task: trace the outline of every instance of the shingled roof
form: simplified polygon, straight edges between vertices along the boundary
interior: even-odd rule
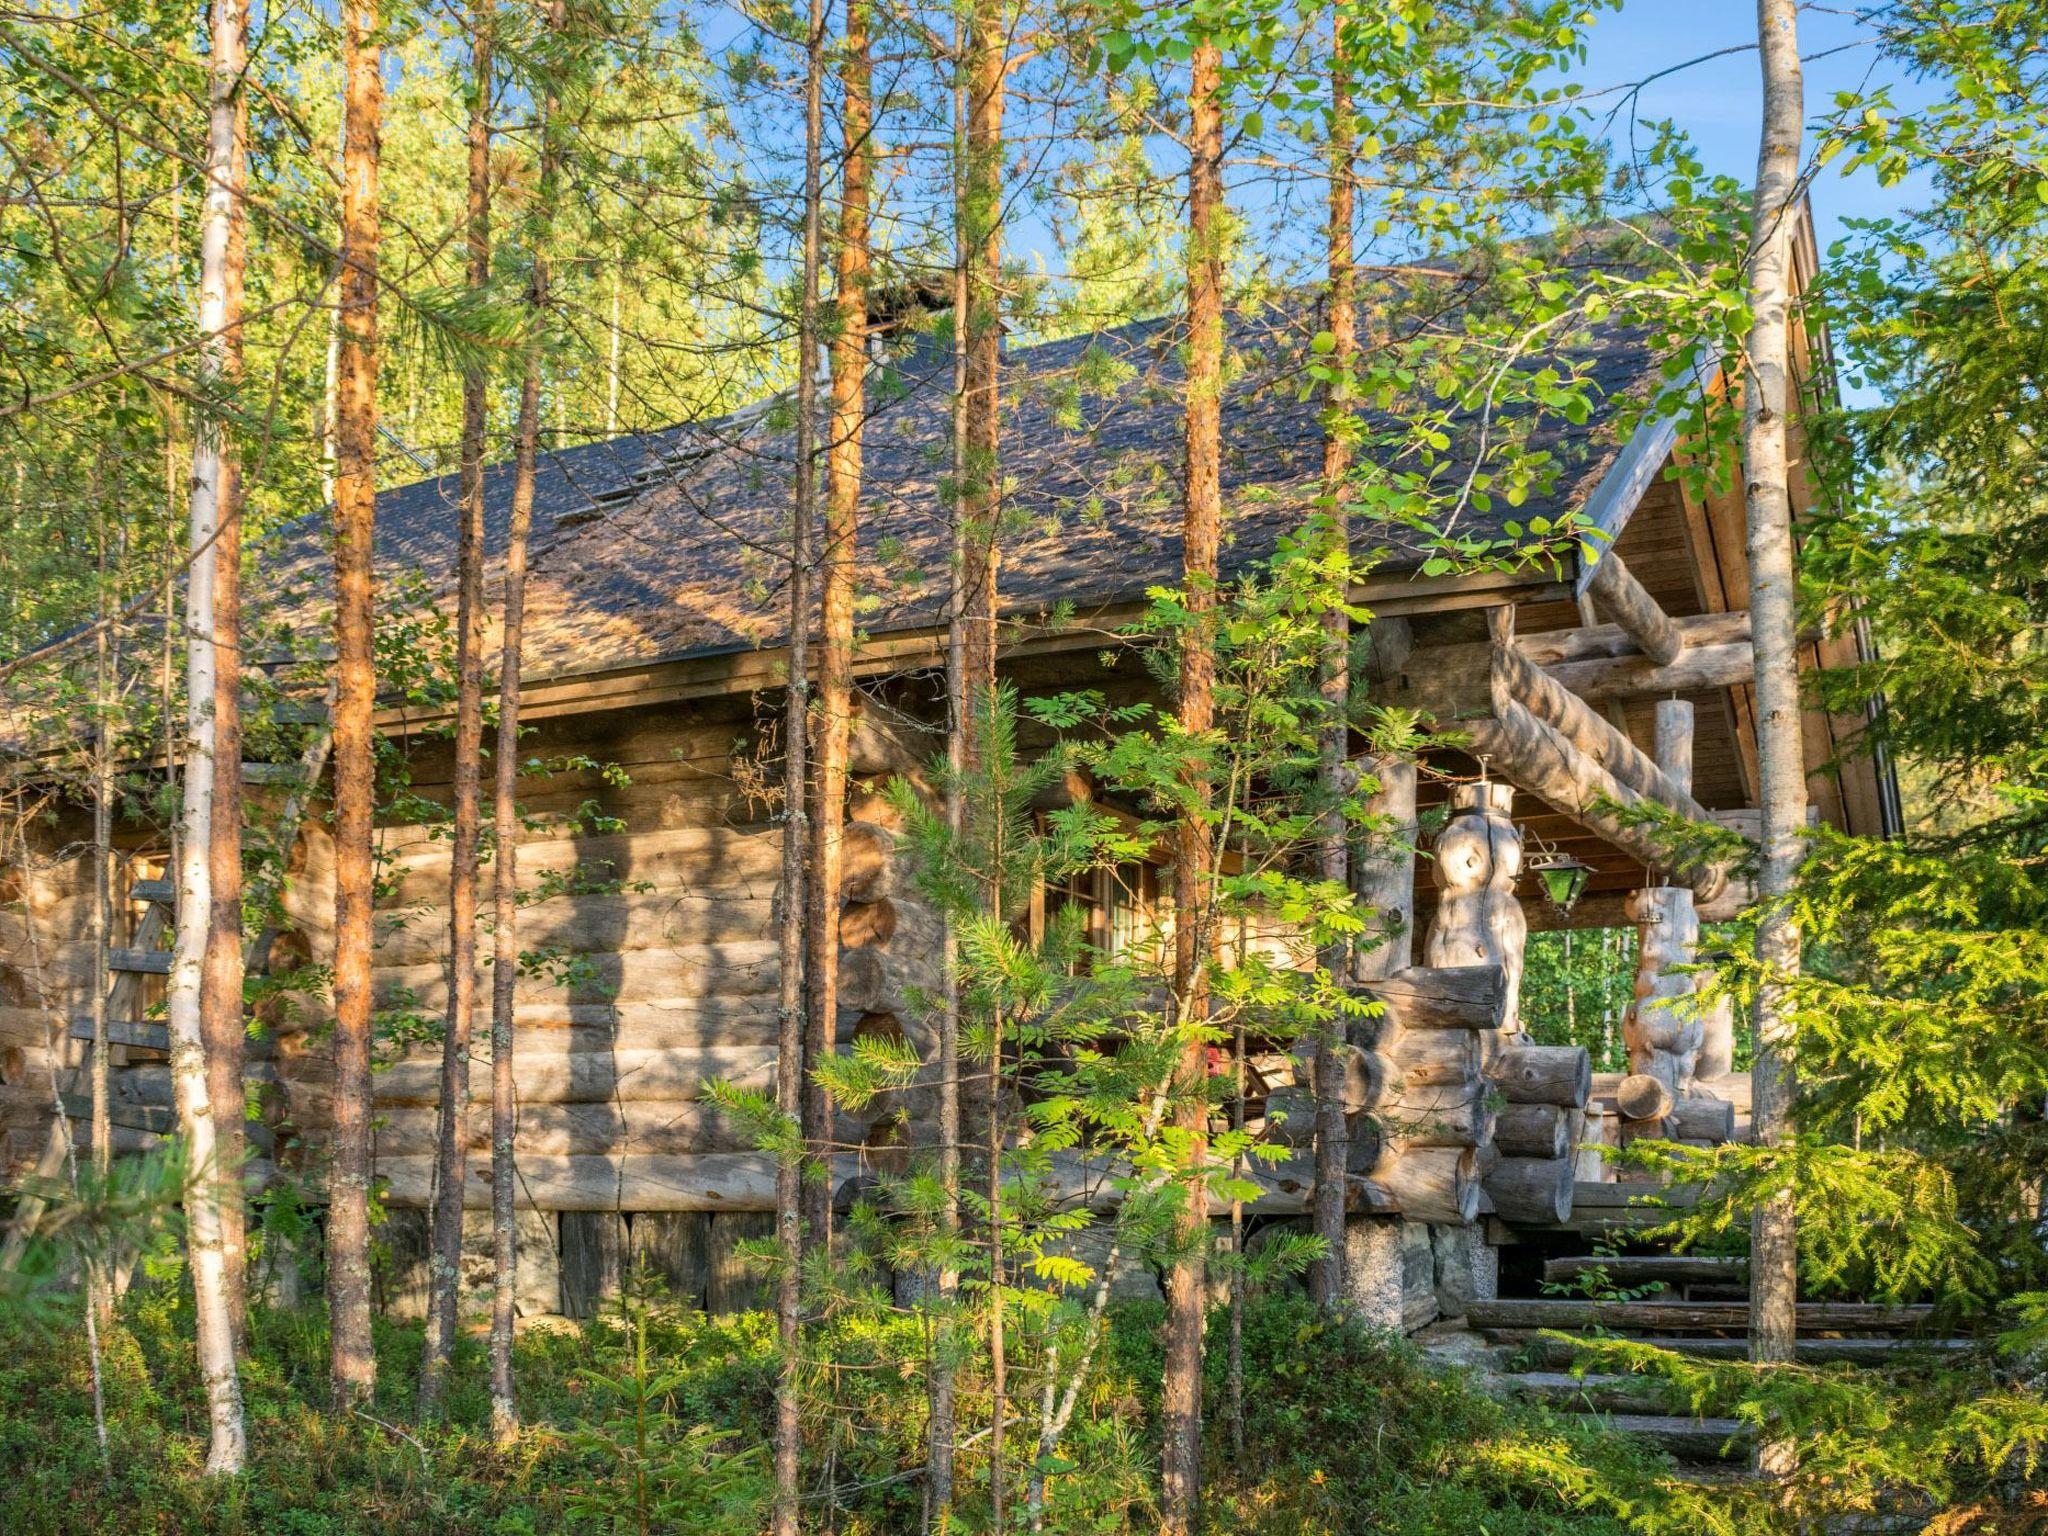
[[[794,435],[787,405],[776,400],[718,420],[545,453],[537,477],[524,665],[534,681],[774,645],[783,641]],[[1183,325],[1176,317],[1010,350],[1005,361],[1003,607],[1025,617],[1068,603],[1082,610],[1140,599],[1148,587],[1178,579]],[[950,529],[941,491],[948,459],[951,359],[926,343],[883,370],[871,389],[862,530],[863,626],[871,636],[942,623]],[[1231,349],[1240,366],[1223,404],[1228,572],[1264,559],[1314,504],[1321,466],[1320,404],[1306,386],[1313,314],[1277,306],[1232,317]],[[436,590],[453,587],[457,483],[453,473],[379,493],[376,542],[381,578],[414,572]],[[1553,489],[1521,506],[1468,513],[1467,532],[1497,532],[1502,519],[1551,516],[1584,506],[1619,453],[1609,411],[1578,427],[1558,417],[1520,423],[1559,464]],[[1553,360],[1585,370],[1600,398],[1611,400],[1653,388],[1659,360],[1637,333],[1597,328]],[[327,518],[322,512],[281,529],[267,565],[280,590],[329,591]],[[1406,529],[1361,528],[1357,548],[1385,550],[1381,574],[1416,572],[1425,556]],[[487,543],[495,560],[505,543],[514,473],[503,463],[486,474]]]

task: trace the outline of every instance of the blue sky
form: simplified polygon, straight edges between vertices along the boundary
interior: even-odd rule
[[[1754,7],[1739,0],[1627,0],[1622,10],[1598,19],[1586,67],[1578,76],[1589,90],[1639,80],[1692,59],[1703,59],[1644,88],[1636,110],[1643,119],[1671,118],[1692,135],[1711,170],[1733,174],[1746,185],[1753,178],[1758,142],[1761,94]],[[1831,108],[1835,93],[1891,81],[1902,104],[1916,98],[1918,89],[1886,72],[1868,32],[1849,15],[1808,9],[1799,17],[1809,122]],[[1823,247],[1840,229],[1842,219],[1897,213],[1918,191],[1912,184],[1885,189],[1867,172],[1844,176],[1828,167],[1818,177],[1812,194]],[[1708,59],[1719,50],[1744,49]]]

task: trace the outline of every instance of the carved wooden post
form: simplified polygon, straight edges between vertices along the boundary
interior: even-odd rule
[[[1692,963],[1698,936],[1698,923],[1691,890],[1680,887],[1655,887],[1631,893],[1627,911],[1639,930],[1635,1001],[1624,1021],[1623,1032],[1632,1072],[1656,1078],[1675,1099],[1691,1094],[1704,1034],[1703,1023],[1692,1002],[1693,976],[1676,968]]]
[[[1355,950],[1351,968],[1353,982],[1378,981],[1408,968],[1413,949],[1417,769],[1414,762],[1396,757],[1367,757],[1356,763],[1361,778],[1376,780],[1378,788],[1364,798],[1368,829],[1349,861],[1352,890],[1361,905],[1371,909],[1370,935],[1380,942]],[[1405,1274],[1401,1221],[1367,1215],[1347,1219],[1343,1278],[1347,1299],[1357,1315],[1376,1325],[1397,1328],[1404,1326]],[[1405,1073],[1383,1050],[1400,1028],[1390,1020],[1370,1020],[1352,1027],[1351,1056],[1367,1078],[1366,1091],[1348,1117],[1348,1166],[1353,1175],[1377,1174],[1387,1154],[1372,1107],[1391,1091],[1397,1094]]]
[[[1378,980],[1406,969],[1411,965],[1414,910],[1417,768],[1413,761],[1391,757],[1371,757],[1358,760],[1359,776],[1375,780],[1380,787],[1365,799],[1369,832],[1350,860],[1352,891],[1360,903],[1373,911],[1372,933],[1384,940],[1371,948],[1361,947],[1353,960],[1353,979],[1360,981]]]
[[[1424,951],[1424,963],[1429,966],[1502,965],[1509,997],[1502,1035],[1520,1034],[1519,996],[1528,926],[1514,891],[1522,866],[1521,836],[1510,818],[1514,786],[1498,782],[1460,786],[1453,796],[1451,817],[1436,844],[1435,879],[1441,893]]]

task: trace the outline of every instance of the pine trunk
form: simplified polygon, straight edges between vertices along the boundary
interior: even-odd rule
[[[1326,323],[1334,344],[1328,360],[1333,375],[1326,387],[1322,488],[1331,549],[1349,552],[1345,483],[1351,462],[1348,426],[1349,374],[1355,352],[1353,126],[1341,11],[1334,12]],[[1325,1310],[1336,1310],[1345,1297],[1344,1255],[1349,1142],[1337,1054],[1342,1020],[1327,1020],[1317,1038],[1315,1056],[1315,1188],[1312,1230],[1326,1245],[1308,1274],[1311,1297]],[[1350,618],[1342,606],[1333,602],[1326,610],[1319,682],[1324,712],[1319,785],[1325,805],[1317,850],[1320,879],[1344,888],[1349,884],[1349,833],[1342,803],[1348,791]],[[1322,958],[1333,977],[1344,975],[1347,959],[1340,945]]]
[[[370,1173],[374,764],[373,543],[375,510],[379,205],[378,194],[382,101],[381,60],[375,0],[351,0],[344,8],[345,111],[342,204],[341,340],[336,407],[335,571],[336,587],[336,696],[333,712],[335,878],[334,1043],[334,1106],[327,1243],[333,1391],[337,1408],[348,1411],[374,1391],[376,1365],[372,1338],[368,1200]]]
[[[1220,47],[1207,39],[1196,44],[1191,62],[1188,264],[1188,345],[1184,498],[1184,599],[1193,620],[1182,641],[1178,681],[1180,730],[1186,738],[1203,738],[1214,726],[1214,652],[1207,626],[1214,606],[1221,518],[1222,258],[1222,127]],[[1207,1016],[1206,969],[1209,848],[1207,827],[1192,813],[1177,827],[1175,871],[1175,997],[1186,1042],[1174,1089],[1178,1127],[1188,1140],[1187,1192],[1179,1221],[1178,1258],[1169,1273],[1161,1414],[1163,1427],[1161,1529],[1168,1536],[1188,1536],[1196,1528],[1200,1489],[1202,1339],[1205,1305],[1207,1052],[1199,1033]],[[1206,806],[1210,788],[1200,780],[1185,786],[1195,805]]]
[[[817,762],[811,818],[811,858],[807,925],[808,1025],[805,1044],[806,1066],[824,1060],[834,1049],[838,1008],[842,835],[845,821],[852,700],[855,581],[859,504],[862,489],[873,123],[866,0],[849,0],[840,50],[842,181],[836,252],[836,327],[832,344],[824,542],[821,565]],[[807,1072],[802,1094],[804,1136],[812,1158],[828,1165],[832,1150],[832,1104],[816,1072]],[[811,1250],[829,1244],[833,1192],[829,1181],[814,1180],[806,1185],[805,1242]]]
[[[489,1345],[493,1437],[502,1445],[517,1437],[518,1423],[512,1355],[517,1296],[514,1029],[519,959],[517,888],[519,821],[517,798],[525,589],[541,420],[541,335],[549,315],[551,221],[560,156],[556,90],[550,86],[540,106],[540,161],[538,183],[530,221],[529,331],[523,366],[516,433],[513,501],[506,554],[501,637],[499,721],[494,751],[493,850],[495,860],[492,1036],[492,1182],[493,1298]],[[550,42],[560,37],[564,23],[564,0],[551,0],[545,19]]]
[[[1791,254],[1804,108],[1794,0],[1758,0],[1764,107],[1749,264],[1751,327],[1747,340],[1743,431],[1763,847],[1757,892],[1764,905],[1756,940],[1762,975],[1756,1007],[1757,1048],[1753,1073],[1754,1137],[1759,1145],[1787,1145],[1793,1136],[1795,1091],[1791,1053],[1790,987],[1800,970],[1800,934],[1789,905],[1801,854],[1806,802],[1797,648],[1796,583],[1788,445]],[[1794,1199],[1789,1191],[1759,1207],[1753,1217],[1750,1319],[1751,1354],[1759,1362],[1790,1362],[1795,1354],[1797,1273]],[[1772,1474],[1790,1470],[1792,1446],[1767,1442],[1759,1445],[1759,1469]]]
[[[457,662],[458,688],[452,778],[452,819],[449,898],[449,977],[437,1135],[437,1183],[431,1243],[430,1294],[423,1353],[420,1404],[427,1415],[439,1412],[457,1325],[476,969],[484,626],[484,467],[488,380],[482,367],[472,365],[463,375],[458,548]],[[472,93],[467,135],[466,280],[472,293],[485,291],[490,279],[489,180],[492,0],[477,0],[472,17]]]
[[[806,32],[805,157],[796,403],[796,462],[790,552],[788,673],[785,695],[784,822],[782,850],[782,938],[778,984],[779,1042],[776,1085],[778,1111],[789,1123],[800,1123],[803,1094],[804,962],[805,866],[808,770],[808,629],[810,622],[810,536],[816,504],[816,391],[819,357],[818,295],[821,264],[824,0],[810,0]],[[781,1260],[777,1283],[778,1368],[775,1399],[773,1536],[796,1536],[800,1526],[801,1402],[800,1398],[802,1202],[803,1162],[799,1152],[787,1151],[777,1160],[776,1221]]]
[[[231,1109],[216,1100],[205,1047],[204,979],[212,917],[214,798],[219,747],[215,712],[218,672],[215,547],[223,516],[231,514],[222,411],[211,399],[198,411],[187,512],[190,562],[185,611],[186,685],[185,747],[178,869],[176,944],[167,994],[167,1027],[177,1108],[189,1159],[184,1202],[200,1370],[208,1403],[210,1436],[207,1472],[237,1474],[245,1461],[246,1447],[219,1182],[225,1171],[218,1124]],[[236,98],[242,71],[245,17],[235,0],[222,0],[212,15],[209,118],[201,238],[202,260],[199,327],[202,336],[201,371],[206,392],[216,393],[227,383],[233,287],[229,277],[237,199]]]
[[[973,693],[994,687],[997,644],[998,531],[1000,514],[1000,408],[1003,125],[1006,99],[1007,38],[1002,7],[991,0],[972,8],[968,31],[966,143],[959,218],[966,274],[964,315],[955,318],[966,342],[958,516],[965,525],[964,567],[966,666],[971,718]]]

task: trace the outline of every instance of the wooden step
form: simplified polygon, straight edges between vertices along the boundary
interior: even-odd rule
[[[241,779],[245,784],[264,785],[287,784],[297,782],[300,775],[300,767],[294,763],[277,763],[246,761],[241,764]]]
[[[112,949],[109,954],[109,970],[117,972],[151,975],[168,975],[172,965],[172,952],[167,950],[122,949]]]
[[[1963,1339],[1923,1338],[1893,1338],[1881,1336],[1825,1339],[1802,1338],[1797,1341],[1797,1358],[1804,1363],[1900,1364],[1909,1362],[1917,1354],[1935,1356],[1966,1351],[1975,1347],[1974,1341]],[[1581,1356],[1574,1342],[1528,1330],[1488,1330],[1497,1343],[1517,1348],[1524,1356],[1551,1370],[1569,1367]],[[1747,1339],[1691,1336],[1650,1337],[1630,1336],[1625,1342],[1657,1346],[1694,1359],[1739,1360],[1749,1357]]]
[[[329,713],[324,701],[316,699],[298,699],[282,698],[273,702],[269,710],[272,720],[281,724],[326,724]]]
[[[1642,1284],[1697,1284],[1742,1285],[1747,1281],[1748,1259],[1741,1257],[1678,1255],[1606,1256],[1570,1256],[1544,1262],[1543,1281],[1553,1284],[1570,1283],[1586,1275],[1602,1275],[1612,1284],[1623,1286]]]
[[[1516,1298],[1471,1303],[1466,1314],[1471,1325],[1478,1328],[1583,1330],[1595,1328],[1642,1333],[1689,1333],[1746,1330],[1750,1317],[1746,1302],[1695,1303],[1664,1301],[1613,1302],[1592,1300]],[[1933,1308],[1924,1305],[1896,1306],[1872,1303],[1801,1302],[1796,1308],[1799,1331],[1869,1333],[1918,1328],[1931,1320]]]
[[[108,1117],[110,1125],[164,1135],[177,1129],[176,1111],[167,1107],[126,1104],[115,1102],[108,1105]],[[66,1115],[76,1120],[90,1120],[92,1112],[91,1098],[88,1094],[66,1093],[61,1096]]]
[[[1603,1208],[1628,1208],[1646,1205],[1685,1208],[1697,1203],[1699,1190],[1697,1185],[1669,1185],[1653,1181],[1607,1181],[1579,1180],[1574,1183],[1574,1207]]]
[[[175,908],[176,892],[174,883],[168,879],[139,879],[130,887],[130,899],[139,902],[146,902],[168,908]]]
[[[108,1020],[105,1027],[108,1044],[167,1052],[169,1048],[167,1027],[164,1023],[132,1020]],[[73,1017],[69,1029],[70,1039],[89,1042],[94,1038],[94,1026],[91,1017]]]

